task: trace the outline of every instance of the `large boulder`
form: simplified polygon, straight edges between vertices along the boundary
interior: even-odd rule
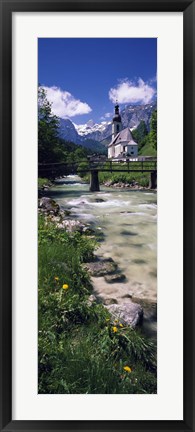
[[[122,324],[131,326],[131,327],[135,328],[136,326],[142,322],[143,315],[143,311],[142,307],[138,304],[131,301],[127,302],[129,303],[116,304],[112,304],[104,307],[106,307],[107,308],[111,315],[114,319],[118,319]]]
[[[39,201],[39,207],[44,213],[48,214],[52,214],[57,215],[59,213],[60,209],[59,205],[52,199],[48,197],[42,197]]]

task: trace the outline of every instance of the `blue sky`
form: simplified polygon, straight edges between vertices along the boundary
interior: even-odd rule
[[[157,38],[107,38],[62,38],[39,38],[38,43],[38,82],[46,88],[48,99],[52,102],[53,112],[61,118],[70,118],[75,124],[85,124],[90,118],[96,122],[107,121],[112,118],[115,102],[117,98],[121,109],[127,104],[147,104],[156,97],[157,49]]]

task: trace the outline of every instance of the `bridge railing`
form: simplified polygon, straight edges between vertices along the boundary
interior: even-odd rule
[[[115,160],[111,159],[106,159],[102,160],[99,158],[96,159],[94,158],[85,160],[68,162],[50,163],[40,163],[38,166],[38,172],[40,177],[56,177],[62,175],[85,173],[95,170],[105,172],[150,172],[157,171],[157,160],[156,158],[140,160],[141,159],[133,160],[127,158]]]

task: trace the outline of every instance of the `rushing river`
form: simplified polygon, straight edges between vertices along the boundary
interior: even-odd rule
[[[136,301],[141,301],[144,305],[148,304],[154,306],[157,301],[157,196],[155,192],[145,190],[143,191],[127,189],[110,188],[101,186],[101,191],[94,193],[89,192],[89,185],[82,183],[80,178],[76,176],[69,176],[65,178],[57,181],[55,185],[50,191],[51,195],[63,209],[67,209],[71,211],[71,218],[75,217],[81,221],[89,223],[95,226],[104,235],[104,239],[100,244],[97,255],[105,258],[110,257],[118,264],[120,270],[126,277],[125,282],[108,284],[103,277],[94,278],[94,288],[100,297],[105,298],[116,299],[117,303],[128,302],[130,297]],[[155,331],[156,327],[156,322],[153,316],[148,325],[151,331]]]

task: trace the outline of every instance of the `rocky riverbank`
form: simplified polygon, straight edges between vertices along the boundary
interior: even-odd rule
[[[72,199],[72,183],[63,191],[63,186],[51,189],[49,193],[39,199],[38,236],[39,253],[38,292],[39,316],[38,340],[39,350],[38,379],[38,393],[43,394],[155,394],[157,390],[156,361],[156,338],[151,339],[151,333],[145,331],[148,314],[155,318],[155,305],[152,312],[151,303],[147,312],[145,303],[138,298],[142,290],[138,284],[133,290],[133,281],[140,284],[140,279],[133,276],[135,254],[133,250],[128,255],[125,248],[127,238],[120,231],[119,235],[122,245],[123,256],[127,258],[130,272],[112,251],[104,249],[108,239],[108,226],[98,217],[100,212],[112,211],[108,207],[108,195],[94,194],[83,195],[83,190]],[[119,211],[119,217],[122,222],[121,230],[127,229],[126,216]],[[117,207],[118,200],[109,200],[109,205]],[[95,207],[95,214],[93,219],[91,212]],[[114,229],[117,227],[115,215]],[[128,215],[128,223],[132,217]],[[115,246],[114,235],[112,241]],[[100,245],[97,251],[98,240]]]
[[[134,327],[142,323],[144,318],[147,327],[147,321],[156,320],[156,305],[150,302],[146,303],[142,301],[138,298],[134,298],[131,291],[132,280],[129,284],[125,274],[123,274],[115,261],[111,258],[106,258],[98,255],[96,251],[93,258],[90,262],[83,264],[85,270],[89,273],[93,287],[93,301],[102,303],[109,311],[114,320],[119,320],[124,325],[129,325]],[[41,197],[39,201],[39,212],[45,215],[46,223],[52,223],[58,228],[70,233],[78,232],[81,234],[97,240],[100,239],[100,234],[99,227],[95,228],[88,223],[84,223],[73,218],[70,211],[66,210],[62,210],[55,200],[48,197]]]
[[[119,182],[115,182],[111,180],[109,181],[104,182],[104,186],[109,187],[122,189],[126,189],[143,190],[151,190],[148,186],[143,186],[138,182],[134,181],[130,183]],[[157,191],[157,189],[152,189],[152,192],[153,191]]]

